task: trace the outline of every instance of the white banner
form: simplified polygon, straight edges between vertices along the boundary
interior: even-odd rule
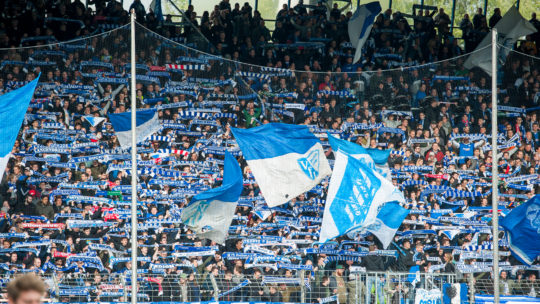
[[[416,291],[415,300],[415,304],[442,304],[442,295],[441,290],[437,289],[428,290],[422,289],[417,289]]]

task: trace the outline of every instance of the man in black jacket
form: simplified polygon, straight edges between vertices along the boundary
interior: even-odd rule
[[[29,189],[27,184],[26,182],[29,177],[33,174],[29,167],[25,167],[24,174],[19,177],[16,182],[17,204],[17,205],[21,205],[25,202],[25,198],[28,194],[30,189]],[[24,213],[27,215],[33,215],[33,212],[32,214]]]
[[[262,284],[262,277],[260,269],[256,269],[253,274],[253,279],[249,280],[251,281],[251,285],[249,289],[249,302],[263,301],[263,299],[265,296],[264,288]]]
[[[385,267],[384,266],[383,256],[373,255],[369,255],[367,256],[362,258],[361,266],[365,267],[367,271],[384,271]],[[378,249],[376,243],[375,245],[374,243],[369,245],[369,251],[372,252]]]
[[[33,197],[29,195],[28,195],[25,200],[24,200],[20,203],[17,204],[14,209],[14,213],[19,214],[28,215],[33,216],[31,215],[36,215],[36,207],[34,203],[33,202]]]
[[[220,278],[219,283],[219,287],[220,293],[224,293],[229,291],[233,289],[236,285],[233,281],[233,275],[231,271],[227,270],[222,278]],[[240,292],[237,291],[228,293],[219,299],[222,301],[225,301],[230,302],[239,301],[239,293]]]
[[[406,272],[409,271],[410,267],[415,266],[415,264],[413,260],[414,252],[411,248],[411,244],[410,240],[406,239],[402,241],[402,247],[399,251],[400,254],[398,260],[397,259],[396,271],[402,272]]]
[[[501,12],[500,8],[496,8],[495,7],[493,16],[490,17],[489,22],[489,27],[491,28],[495,27],[495,26],[502,18]]]

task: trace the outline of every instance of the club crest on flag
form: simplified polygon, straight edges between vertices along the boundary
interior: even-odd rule
[[[536,229],[538,234],[540,234],[540,208],[536,205],[530,205],[527,209],[526,214],[526,218],[530,221],[530,225],[535,229]]]
[[[298,158],[298,163],[305,174],[312,180],[314,180],[319,174],[319,150],[312,150],[308,155],[307,157],[303,157],[299,159]]]
[[[208,208],[210,206],[210,202],[207,200],[203,200],[198,202],[187,207],[186,206],[185,212],[184,210],[186,221],[185,219],[185,224],[189,226],[190,225],[194,225],[200,221]]]
[[[379,218],[377,218],[374,223],[373,223],[366,228],[366,230],[377,231],[381,230],[383,223]]]
[[[213,227],[212,227],[208,225],[204,226],[201,229],[201,233],[204,233],[209,232],[214,230]]]
[[[344,176],[348,176],[350,178],[344,178],[342,181],[333,203],[330,207],[330,212],[335,221],[337,220],[344,227],[355,227],[364,222],[368,213],[375,195],[381,186],[380,180],[371,172],[367,170],[357,170],[352,166],[347,166]]]

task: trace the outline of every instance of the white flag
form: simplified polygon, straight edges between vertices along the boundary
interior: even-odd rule
[[[537,32],[536,28],[521,15],[516,7],[512,6],[503,17],[495,26],[498,33],[498,44],[503,45],[510,49],[519,38]],[[468,69],[479,67],[491,76],[492,51],[490,47],[492,38],[492,32],[489,32],[464,63],[464,67]],[[499,58],[504,60],[508,53],[508,49],[500,49]]]

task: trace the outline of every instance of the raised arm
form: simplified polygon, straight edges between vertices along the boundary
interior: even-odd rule
[[[455,149],[459,149],[460,145],[456,140],[453,139],[449,141],[451,142],[453,148]]]
[[[125,84],[122,84],[117,87],[117,88],[112,91],[111,95],[112,99],[116,99],[115,98],[118,94],[119,93],[120,93],[123,88],[124,88]]]
[[[474,147],[475,149],[483,146],[486,142],[483,138],[482,140],[480,140],[474,144]]]
[[[351,7],[351,2],[350,1],[342,8],[338,10],[341,12],[342,12],[346,10],[350,5]]]

